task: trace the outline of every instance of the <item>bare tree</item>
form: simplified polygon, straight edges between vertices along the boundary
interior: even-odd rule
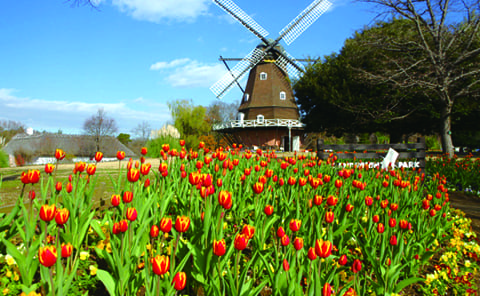
[[[140,140],[145,143],[148,139],[150,135],[152,129],[148,121],[143,121],[143,122],[138,124],[133,130],[132,128],[132,133]]]
[[[364,73],[367,78],[380,83],[389,83],[401,89],[420,89],[432,104],[438,105],[438,112],[441,117],[439,126],[443,151],[453,156],[454,148],[451,135],[452,115],[456,101],[461,98],[478,98],[480,85],[480,70],[478,61],[480,53],[480,19],[478,15],[480,8],[480,0],[464,0],[460,1],[440,0],[359,0],[378,5],[386,15],[398,16],[411,22],[415,28],[416,40],[405,40],[382,38],[373,38],[370,45],[384,50],[390,58],[390,52],[403,53],[379,67],[383,70],[373,73]]]
[[[96,151],[100,151],[100,144],[104,137],[109,136],[113,136],[113,134],[117,132],[118,128],[115,120],[112,118],[106,116],[106,113],[103,108],[99,108],[96,114],[85,120],[83,127],[86,135],[92,136],[96,147]]]

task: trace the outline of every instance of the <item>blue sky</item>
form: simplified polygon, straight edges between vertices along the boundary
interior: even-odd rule
[[[180,99],[191,99],[194,104],[207,106],[216,100],[209,87],[227,71],[218,56],[244,58],[260,40],[209,0],[98,0],[97,10],[87,6],[73,7],[69,2],[62,0],[2,0],[0,4],[0,120],[15,120],[35,129],[55,132],[60,129],[65,133],[81,133],[83,122],[101,108],[118,122],[119,132],[128,133],[141,122],[148,121],[153,129],[158,129],[171,119],[167,103]],[[327,12],[289,46],[282,44],[290,55],[296,58],[321,57],[340,50],[345,40],[366,25],[371,25],[375,16],[374,7],[345,0],[336,0]],[[311,0],[269,0],[257,1],[235,0],[236,4],[267,30],[273,39],[293,19],[310,4]],[[222,100],[238,103],[242,95],[239,90],[233,89]]]

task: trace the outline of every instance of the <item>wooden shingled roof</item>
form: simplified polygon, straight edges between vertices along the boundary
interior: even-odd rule
[[[15,136],[2,148],[7,154],[12,155],[19,151],[22,151],[31,155],[38,156],[50,156],[54,155],[57,148],[64,150],[68,154],[80,157],[90,157],[96,153],[95,144],[93,139],[91,136],[81,135],[72,135],[45,133],[36,135],[19,134]],[[136,154],[115,138],[116,137],[104,137],[100,144],[100,150],[103,152],[105,157],[115,157],[118,150],[119,151],[124,151],[127,157],[132,157]]]

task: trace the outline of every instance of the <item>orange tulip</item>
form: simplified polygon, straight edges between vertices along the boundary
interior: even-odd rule
[[[263,192],[264,188],[264,184],[260,182],[255,182],[257,183],[253,184],[253,191],[257,194],[261,194],[259,193]]]

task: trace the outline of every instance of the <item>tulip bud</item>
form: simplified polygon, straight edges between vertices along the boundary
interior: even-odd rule
[[[290,267],[288,262],[287,259],[284,259],[283,262],[283,269],[286,271],[288,271]]]
[[[162,275],[168,272],[168,271],[170,267],[170,259],[168,256],[162,255],[156,255],[155,257],[151,259],[152,267],[153,272],[158,275]]]
[[[62,243],[61,248],[61,257],[64,258],[70,257],[73,251],[73,247],[71,243],[66,243],[68,244]]]
[[[69,215],[70,214],[68,209],[64,208],[60,209],[57,209],[55,215],[55,220],[58,225],[62,225],[66,223],[68,221]]]
[[[235,249],[240,250],[240,251],[245,249],[248,243],[248,238],[243,234],[237,234],[234,240],[234,245]]]
[[[156,225],[152,225],[152,226],[150,230],[150,235],[153,239],[154,238],[158,237],[159,233],[159,227]]]
[[[184,216],[177,216],[176,222],[175,223],[175,227],[176,231],[181,232],[186,232],[188,229],[190,225],[190,220],[188,217]]]
[[[224,239],[222,239],[218,241],[216,240],[214,240],[213,245],[213,253],[217,256],[223,256],[226,252],[226,244]]]
[[[317,257],[317,255],[315,249],[312,247],[310,247],[308,251],[308,258],[312,261],[316,259]]]

